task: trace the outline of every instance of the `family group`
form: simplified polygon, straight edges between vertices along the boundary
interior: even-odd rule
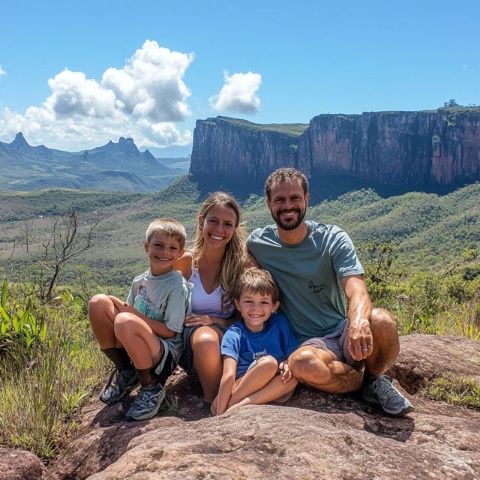
[[[118,403],[139,383],[141,388],[126,414],[129,420],[145,420],[156,415],[165,396],[165,382],[177,365],[198,376],[206,403],[214,416],[242,405],[284,402],[290,398],[299,381],[331,394],[359,391],[363,400],[394,416],[402,416],[414,410],[410,401],[399,392],[385,373],[393,364],[399,353],[399,341],[395,321],[387,310],[373,308],[363,277],[363,269],[349,236],[339,227],[305,219],[309,198],[309,185],[305,174],[293,168],[281,168],[271,174],[265,182],[266,202],[274,221],[273,225],[256,229],[246,239],[239,206],[232,196],[223,192],[212,193],[203,203],[198,213],[195,235],[190,249],[185,251],[186,233],[181,223],[171,218],[158,218],[148,226],[144,246],[149,262],[149,270],[134,278],[126,302],[112,295],[95,295],[89,303],[89,316],[93,333],[101,349],[115,366],[99,398],[106,404]]]

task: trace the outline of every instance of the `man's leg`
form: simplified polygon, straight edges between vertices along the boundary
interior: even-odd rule
[[[365,361],[365,377],[375,376],[379,376],[389,370],[395,362],[400,350],[399,340],[396,323],[388,311],[378,308],[374,308],[371,315],[370,326],[373,338],[373,350],[371,354]]]
[[[300,381],[323,391],[331,393],[343,393],[350,392],[360,389],[362,382],[362,374],[349,365],[337,360],[334,354],[329,351],[314,345],[305,345],[293,352],[289,359],[289,365],[293,375]]]
[[[399,353],[400,347],[396,323],[387,310],[375,308],[372,312],[370,323],[373,339],[373,353],[366,359],[365,366],[365,371],[362,392],[362,397],[365,402],[378,406],[385,412],[393,416],[403,416],[410,412],[414,409],[410,401],[406,398],[392,385],[391,380],[388,376],[384,374],[394,363]]]

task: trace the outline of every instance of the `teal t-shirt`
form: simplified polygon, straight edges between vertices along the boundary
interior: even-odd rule
[[[183,342],[181,333],[183,329],[183,324],[185,317],[190,311],[190,292],[187,284],[181,273],[175,270],[172,270],[164,274],[155,276],[148,271],[138,276],[133,280],[131,288],[127,298],[127,302],[140,312],[150,319],[162,322],[171,330],[177,333],[173,338],[163,338],[162,341],[166,343],[175,360],[178,360],[183,352]]]
[[[272,274],[280,290],[280,308],[287,317],[297,338],[302,342],[310,338],[328,335],[346,318],[346,303],[340,280],[347,276],[365,273],[357,256],[352,242],[348,235],[337,226],[307,221],[308,234],[302,242],[292,245],[283,243],[279,238],[276,224],[253,231],[247,239],[247,248],[260,265]]]

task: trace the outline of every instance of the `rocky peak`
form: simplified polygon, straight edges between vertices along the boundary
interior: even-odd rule
[[[16,148],[18,149],[22,149],[29,148],[30,146],[25,139],[23,134],[22,132],[18,132],[15,137],[15,138],[10,144],[11,146]]]
[[[139,153],[139,151],[132,138],[130,138],[120,137],[119,139],[118,146],[120,151],[127,153]]]

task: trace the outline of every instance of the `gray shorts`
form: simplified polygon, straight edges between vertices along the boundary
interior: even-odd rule
[[[364,362],[356,362],[351,356],[348,350],[348,323],[346,319],[340,323],[334,331],[327,335],[322,337],[313,337],[303,342],[300,347],[311,345],[317,348],[327,351],[333,355],[335,359],[352,366],[356,368]]]

